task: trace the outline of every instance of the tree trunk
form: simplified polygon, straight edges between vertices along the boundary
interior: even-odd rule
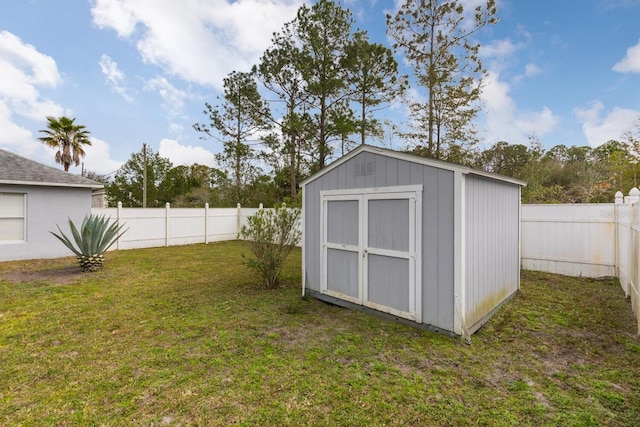
[[[326,151],[326,143],[325,139],[326,135],[325,125],[326,121],[326,100],[324,95],[321,96],[320,115],[320,121],[319,125],[320,129],[319,142],[319,160],[318,162],[319,170],[323,169],[325,165]]]
[[[366,133],[366,128],[365,130],[366,122],[366,91],[363,86],[361,101],[362,110],[361,108],[361,145],[365,145]]]
[[[295,198],[297,194],[296,166],[296,149],[297,139],[295,133],[296,132],[292,132],[289,139],[290,141],[290,165],[289,169],[290,175],[290,189],[291,197]]]
[[[431,19],[430,44],[429,48],[430,50],[428,69],[429,76],[428,77],[428,89],[429,93],[428,100],[428,151],[430,156],[437,158],[434,152],[433,130],[434,120],[434,104],[433,89],[435,86],[435,79],[437,78],[435,70],[433,54],[434,56],[435,30],[435,19]]]

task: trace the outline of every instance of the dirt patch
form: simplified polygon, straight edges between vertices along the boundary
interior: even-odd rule
[[[0,272],[0,280],[6,280],[15,283],[20,283],[34,281],[49,281],[58,284],[66,284],[78,280],[88,273],[84,273],[79,266],[70,266],[60,268],[40,270],[17,270]]]

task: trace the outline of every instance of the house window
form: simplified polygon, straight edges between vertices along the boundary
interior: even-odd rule
[[[25,224],[26,220],[25,216],[26,194],[16,193],[0,193],[0,242],[6,242],[25,241]]]

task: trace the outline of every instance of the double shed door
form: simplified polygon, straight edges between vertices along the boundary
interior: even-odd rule
[[[354,303],[421,323],[420,249],[421,245],[420,235],[422,186],[405,186],[391,188],[326,191],[321,193],[322,209],[321,217],[322,227],[321,292]]]

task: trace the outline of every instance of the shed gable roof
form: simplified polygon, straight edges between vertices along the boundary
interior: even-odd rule
[[[396,151],[384,148],[366,145],[361,145],[321,170],[302,181],[300,185],[304,185],[320,177],[326,173],[338,167],[352,158],[363,152],[367,152],[381,155],[401,160],[433,167],[453,171],[458,171],[464,174],[471,174],[481,176],[500,181],[522,186],[526,186],[525,182],[512,178],[497,174],[475,169],[465,166],[438,160],[423,157],[408,153]]]
[[[74,187],[97,189],[104,188],[103,184],[97,182],[90,179],[48,166],[15,154],[6,150],[0,149],[0,184],[26,185]]]

